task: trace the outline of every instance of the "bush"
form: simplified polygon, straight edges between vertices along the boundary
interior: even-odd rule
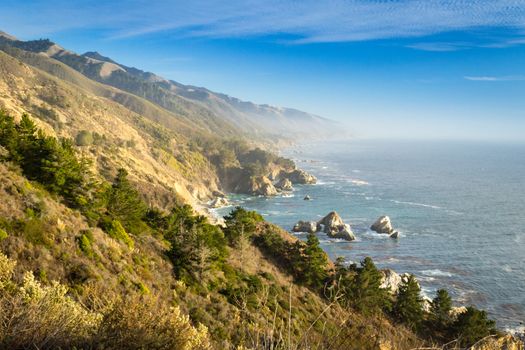
[[[490,335],[496,334],[495,323],[493,320],[489,320],[485,311],[479,310],[471,306],[467,307],[467,311],[459,315],[456,321],[452,326],[455,336],[458,340],[459,345],[463,347],[469,347],[481,339]]]
[[[0,242],[8,237],[8,233],[2,229],[0,227]]]
[[[202,350],[211,348],[208,336],[207,328],[201,325],[193,327],[190,322],[188,316],[183,315],[178,307],[171,307],[157,298],[150,296],[131,295],[124,300],[119,300],[103,318],[97,337],[101,348],[114,349],[125,349],[129,348],[140,349]]]
[[[91,146],[94,142],[94,138],[92,133],[88,131],[84,130],[82,130],[77,134],[76,139],[76,145],[79,146]]]
[[[132,238],[128,234],[122,225],[119,220],[113,220],[102,223],[103,230],[111,237],[126,244],[130,248],[134,248],[134,242]]]
[[[87,230],[84,230],[78,238],[77,236],[77,241],[79,248],[85,255],[89,257],[93,257],[94,253],[92,245],[93,241],[93,235],[91,231]]]
[[[0,348],[7,349],[13,349],[32,348],[45,349],[82,347],[96,333],[102,315],[87,310],[80,304],[76,302],[66,295],[68,288],[54,281],[51,286],[42,286],[34,277],[32,273],[26,273],[20,287],[9,290],[1,290],[0,297]],[[0,289],[9,282],[14,264],[0,252]]]

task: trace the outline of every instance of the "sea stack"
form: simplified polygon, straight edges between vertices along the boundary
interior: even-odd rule
[[[323,230],[329,237],[334,238],[339,238],[351,241],[357,239],[351,229],[350,225],[345,223],[339,215],[333,210],[317,223],[318,224],[318,228]]]
[[[394,238],[398,238],[399,236],[399,232],[395,230],[394,229],[388,216],[380,216],[374,223],[370,228],[374,231],[381,234],[386,234],[390,235],[390,237]]]

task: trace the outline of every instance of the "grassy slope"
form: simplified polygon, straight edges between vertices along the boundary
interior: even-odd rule
[[[20,280],[24,271],[33,271],[38,280],[45,284],[55,280],[70,287],[70,295],[90,307],[103,296],[107,299],[135,292],[145,292],[175,303],[196,322],[208,325],[215,347],[222,348],[236,344],[256,345],[265,338],[291,340],[292,345],[301,348],[308,346],[326,348],[330,343],[334,349],[372,349],[389,344],[396,348],[402,348],[419,343],[415,337],[402,328],[394,328],[387,321],[378,319],[368,320],[356,314],[343,310],[338,305],[331,305],[310,290],[294,283],[292,277],[257,248],[249,244],[241,254],[232,250],[228,263],[236,274],[247,276],[256,276],[263,283],[257,292],[235,300],[229,300],[217,291],[188,287],[174,278],[170,262],[165,256],[167,245],[162,239],[147,235],[133,236],[135,247],[131,249],[123,243],[109,237],[99,229],[90,227],[80,214],[66,207],[37,184],[27,181],[10,163],[0,163],[0,223],[9,236],[0,242],[0,250],[17,263],[15,279]],[[271,230],[276,231],[288,240],[296,239],[280,229],[268,224],[259,227],[259,235]],[[79,240],[89,230],[92,234],[91,252],[81,247]],[[220,272],[215,278],[221,279]]]
[[[188,146],[188,136],[181,127],[178,132],[174,132],[144,117],[105,97],[93,94],[93,91],[107,93],[120,94],[114,89],[105,87],[86,78],[74,71],[58,63],[60,70],[70,78],[61,80],[0,52],[0,106],[18,117],[25,111],[38,118],[37,122],[47,133],[62,137],[75,138],[82,129],[104,135],[105,139],[101,144],[83,147],[83,152],[89,157],[93,159],[99,173],[109,178],[113,176],[116,168],[123,167],[129,170],[138,186],[143,189],[150,202],[165,206],[168,200],[176,194],[184,200],[195,205],[195,200],[204,200],[209,197],[210,192],[218,188],[218,181],[212,166],[199,152],[190,150]],[[132,142],[134,146],[127,146],[127,142]],[[151,104],[152,110],[159,109]],[[137,99],[131,95],[130,100]]]

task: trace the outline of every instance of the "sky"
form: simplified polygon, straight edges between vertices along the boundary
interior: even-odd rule
[[[23,40],[49,38],[65,48],[78,52],[97,51],[125,65],[134,66],[183,83],[204,87],[249,101],[296,108],[345,123],[355,137],[368,138],[462,139],[525,142],[525,0],[329,0],[263,1],[243,0],[172,1],[160,0],[73,1],[59,0],[0,0],[0,29]]]

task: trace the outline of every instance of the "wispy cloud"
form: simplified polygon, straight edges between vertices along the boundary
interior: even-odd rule
[[[512,81],[525,81],[525,76],[521,76],[519,75],[517,76],[466,76],[463,78],[470,81],[491,82]]]
[[[64,0],[30,0],[22,2],[7,0],[0,5],[0,23],[18,23],[27,33],[35,29],[34,23],[39,23],[40,32],[43,28],[54,31],[94,27],[104,30],[110,38],[120,39],[162,32],[178,37],[228,38],[286,34],[294,37],[294,43],[305,43],[357,41],[394,38],[414,38],[445,32],[487,27],[506,28],[525,32],[525,2],[518,0],[403,0],[382,1],[364,0],[331,0],[327,1],[309,0],[294,1],[272,0],[195,0],[191,1],[173,0],[158,0],[154,2],[143,0],[119,0],[107,2],[91,1],[72,2]],[[453,43],[418,43],[410,47],[430,51],[449,51],[464,48]],[[507,44],[519,38],[505,38]]]

